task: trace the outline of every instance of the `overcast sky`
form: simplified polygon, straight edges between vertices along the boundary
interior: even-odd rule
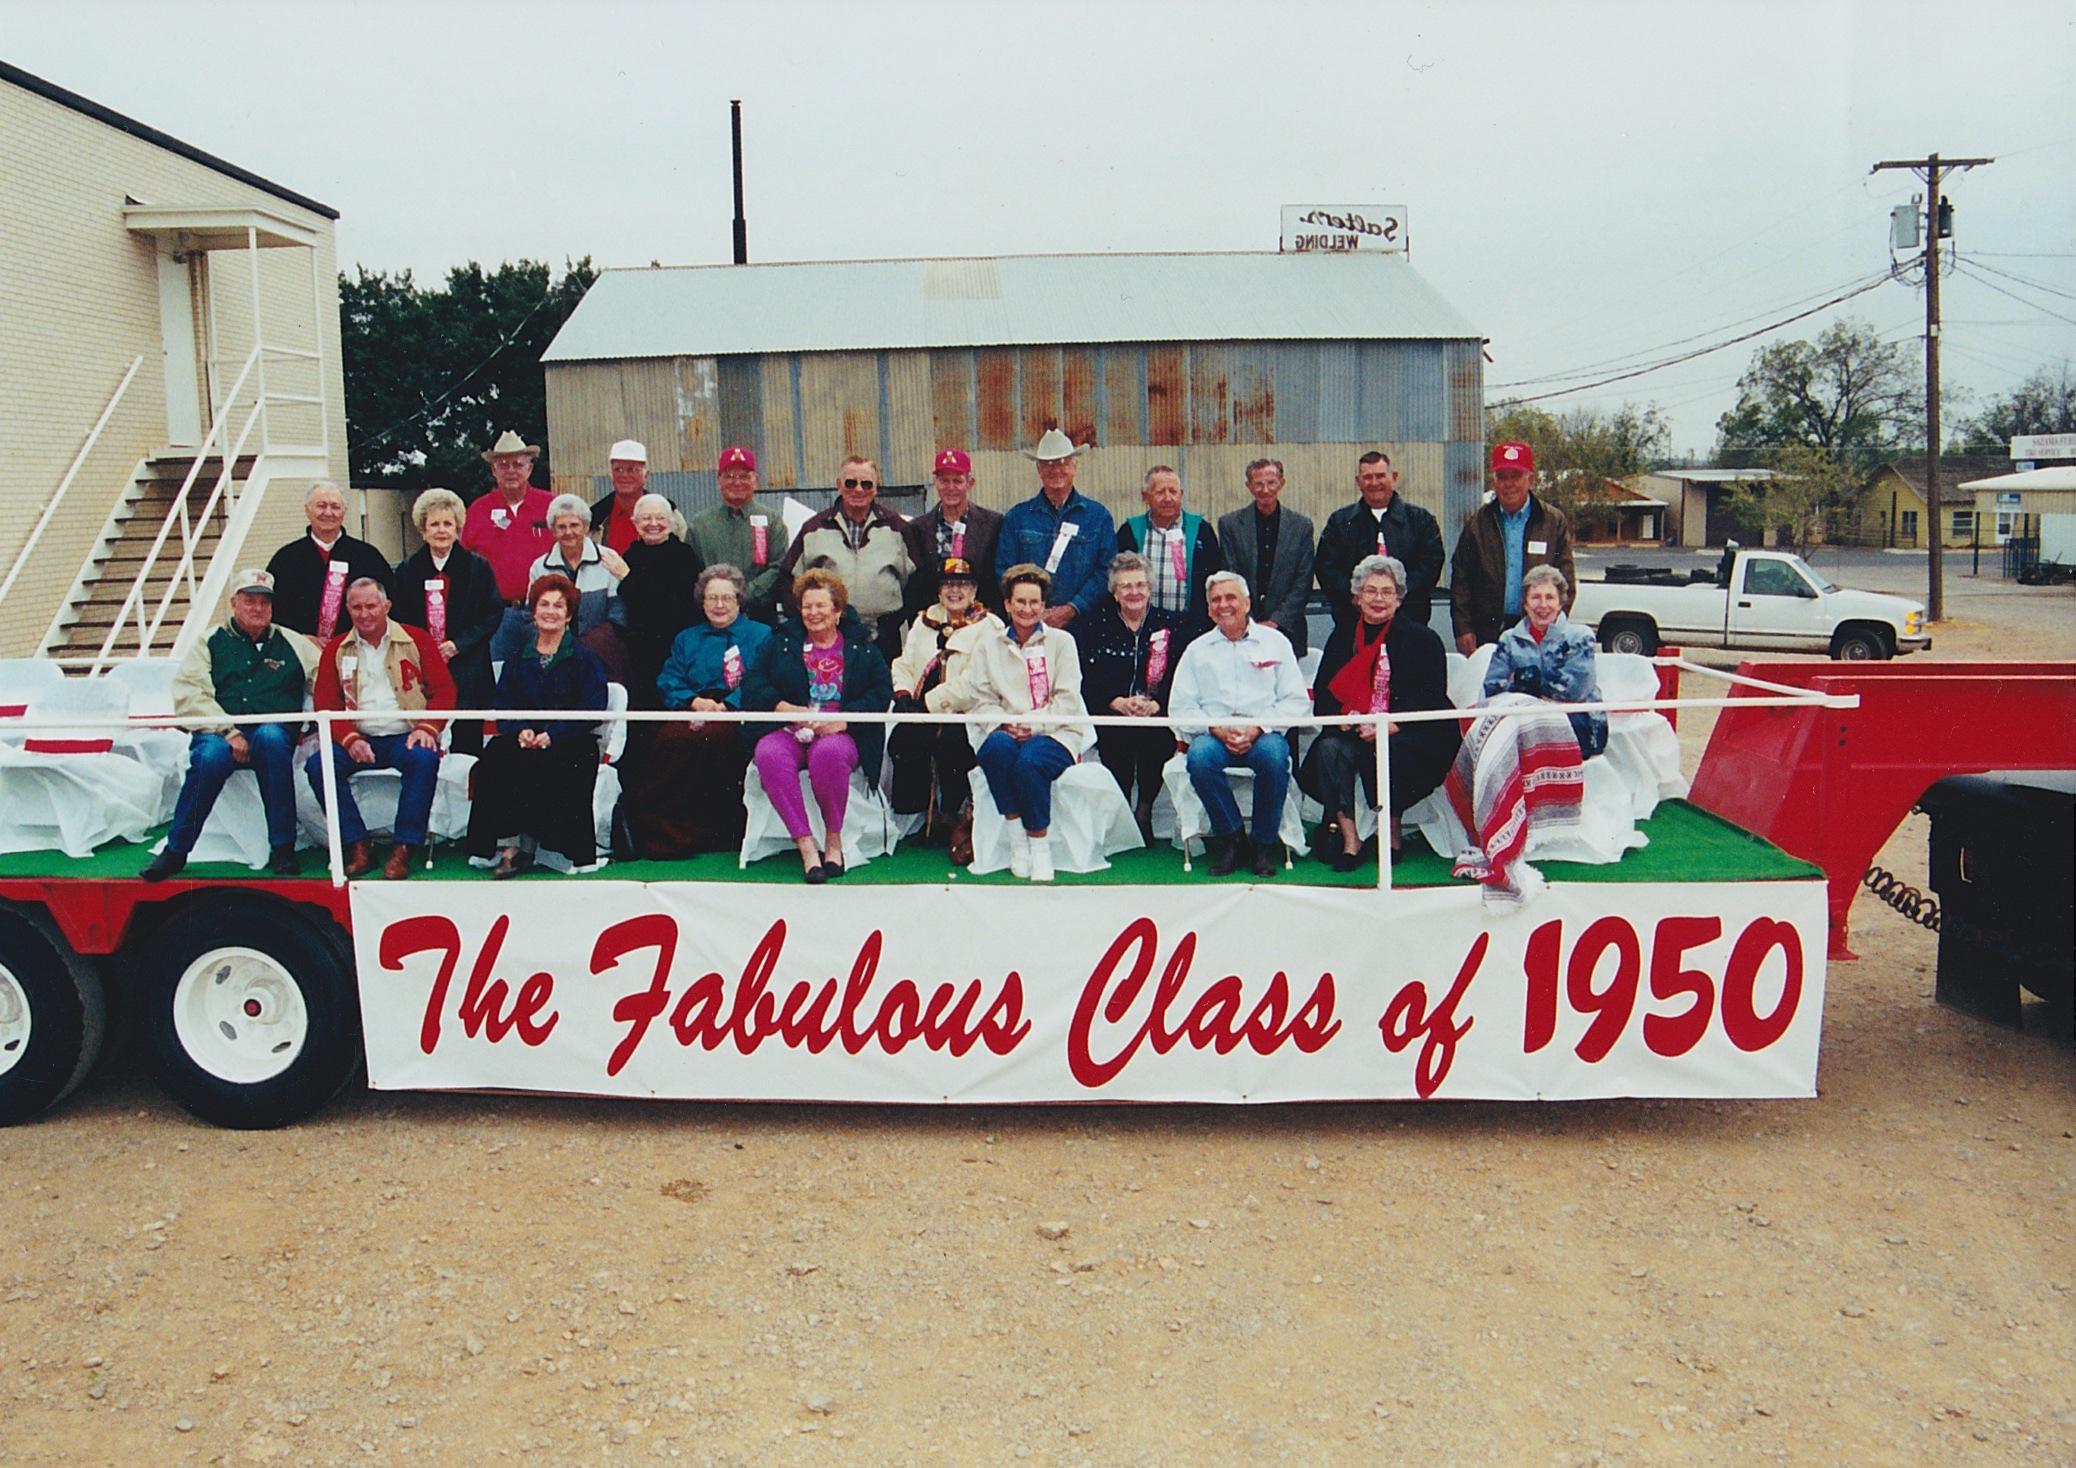
[[[1559,374],[1654,359],[1776,321],[1886,270],[1888,211],[1921,187],[1908,173],[1868,174],[1875,160],[1941,153],[1998,159],[1950,184],[1965,269],[1945,280],[1945,378],[1988,397],[2076,347],[2076,5],[1898,0],[1406,3],[783,3],[461,3],[0,0],[0,58],[339,208],[341,268],[410,269],[428,283],[462,260],[591,258],[602,266],[725,262],[731,249],[727,100],[744,100],[751,259],[780,260],[1049,252],[1275,249],[1281,204],[1403,204],[1416,267],[1491,341],[1488,386],[1546,392]],[[1657,402],[1673,418],[1676,448],[1706,452],[1756,341],[1551,405]],[[1922,292],[1892,281],[1842,307],[1899,341],[1922,335]],[[1776,334],[1814,336],[1835,310]]]

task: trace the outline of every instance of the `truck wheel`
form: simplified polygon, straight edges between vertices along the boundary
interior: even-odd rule
[[[1659,644],[1655,629],[1650,623],[1637,619],[1625,618],[1603,623],[1600,630],[1604,651],[1649,656],[1655,654]]]
[[[97,971],[72,951],[45,916],[27,909],[0,903],[0,1126],[28,1121],[69,1094],[87,1074],[99,1054],[105,1030],[105,998]]]
[[[207,899],[187,906],[153,934],[139,964],[140,1027],[148,1065],[166,1093],[191,1114],[219,1126],[243,1129],[277,1128],[302,1119],[332,1099],[355,1071],[360,1052],[360,1026],[349,950],[322,918],[307,917],[280,902],[235,898]]]
[[[1891,647],[1887,634],[1881,629],[1859,625],[1843,627],[1834,635],[1830,651],[1831,658],[1848,661],[1885,660],[1891,656]]]

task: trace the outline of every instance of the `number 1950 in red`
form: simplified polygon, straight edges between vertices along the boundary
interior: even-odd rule
[[[1751,921],[1737,937],[1718,981],[1707,969],[1689,965],[1689,954],[1723,937],[1722,919],[1714,916],[1682,916],[1658,920],[1650,936],[1648,983],[1652,1001],[1685,1003],[1671,1012],[1646,1012],[1641,1025],[1645,1045],[1660,1057],[1681,1057],[1698,1045],[1718,1010],[1726,1037],[1741,1051],[1755,1052],[1776,1043],[1792,1024],[1803,990],[1804,957],[1798,932],[1790,923],[1762,917]],[[1571,1010],[1592,1018],[1574,1048],[1581,1061],[1597,1064],[1611,1052],[1636,1012],[1645,970],[1643,943],[1635,926],[1620,916],[1604,916],[1589,924],[1571,946],[1567,962],[1562,920],[1546,921],[1531,934],[1523,961],[1528,984],[1523,1043],[1525,1053],[1536,1053],[1551,1043],[1556,1033],[1560,995]],[[1757,1013],[1758,989],[1763,969],[1777,949],[1782,959],[1779,994],[1768,1014]]]

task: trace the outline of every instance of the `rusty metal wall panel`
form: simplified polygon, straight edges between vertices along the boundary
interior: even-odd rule
[[[1322,371],[1321,357],[1315,344],[1278,343],[1269,358],[1272,369],[1273,415],[1259,436],[1274,443],[1310,442],[1317,437]]]
[[[1021,445],[1033,445],[1050,428],[1060,426],[1062,418],[1061,353],[1058,347],[1023,348],[1016,355],[1019,376]]]
[[[970,451],[978,442],[976,419],[977,391],[975,376],[975,353],[970,349],[939,349],[929,353],[929,362],[933,434],[937,447],[964,447]]]
[[[1215,444],[1228,442],[1231,438],[1229,377],[1231,349],[1225,343],[1197,343],[1188,348],[1190,399],[1189,442],[1193,444]]]
[[[759,436],[747,444],[758,457],[761,488],[788,488],[800,484],[801,440],[797,380],[798,357],[778,353],[758,358],[763,414]]]
[[[718,437],[721,448],[732,444],[750,446],[761,440],[763,429],[763,382],[760,357],[732,356],[719,359]],[[717,456],[712,459],[684,462],[664,467],[674,470],[714,472]],[[657,468],[652,448],[652,473]]]
[[[927,483],[936,452],[929,355],[926,351],[890,351],[884,354],[886,461],[880,465],[889,482],[900,484]]]
[[[1017,369],[1017,353],[1011,349],[982,348],[975,352],[977,388],[977,447],[990,450],[1007,450],[1017,446],[1020,439],[1019,375]]]
[[[1289,355],[1289,348],[1273,344],[1238,343],[1228,350],[1228,378],[1230,397],[1230,437],[1233,442],[1266,443],[1275,441],[1276,393],[1276,365],[1279,358]]]
[[[689,357],[676,359],[676,431],[672,438],[677,464],[686,466],[716,462],[721,446],[720,440],[719,377],[716,360],[711,357]]]
[[[1112,345],[1101,349],[1103,416],[1097,442],[1106,445],[1138,444],[1147,442],[1146,348],[1133,345]]]
[[[1071,347],[1063,349],[1061,356],[1061,427],[1076,444],[1101,442],[1098,432],[1096,349],[1089,347]]]
[[[841,460],[852,454],[876,458],[881,454],[878,366],[877,353],[810,353],[799,358],[802,417],[802,483],[809,487],[832,483]]]
[[[1148,344],[1144,347],[1146,363],[1147,443],[1179,445],[1189,441],[1189,378],[1188,349],[1180,346]]]
[[[1485,443],[1481,440],[1473,442],[1451,442],[1443,446],[1445,487],[1443,506],[1435,510],[1451,552],[1462,526],[1483,500],[1487,463]]]
[[[1481,343],[1474,341],[1451,341],[1443,344],[1444,364],[1447,375],[1448,397],[1447,437],[1450,441],[1483,443],[1485,436],[1484,413],[1483,351]]]
[[[1318,394],[1312,432],[1303,440],[1285,441],[1351,442],[1364,435],[1360,423],[1361,358],[1359,344],[1347,342],[1326,342],[1317,345],[1318,375]]]

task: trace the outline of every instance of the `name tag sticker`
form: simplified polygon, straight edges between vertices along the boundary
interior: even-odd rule
[[[1531,540],[1526,543],[1527,550],[1533,554],[1546,554],[1548,549],[1548,542],[1539,540]]]

